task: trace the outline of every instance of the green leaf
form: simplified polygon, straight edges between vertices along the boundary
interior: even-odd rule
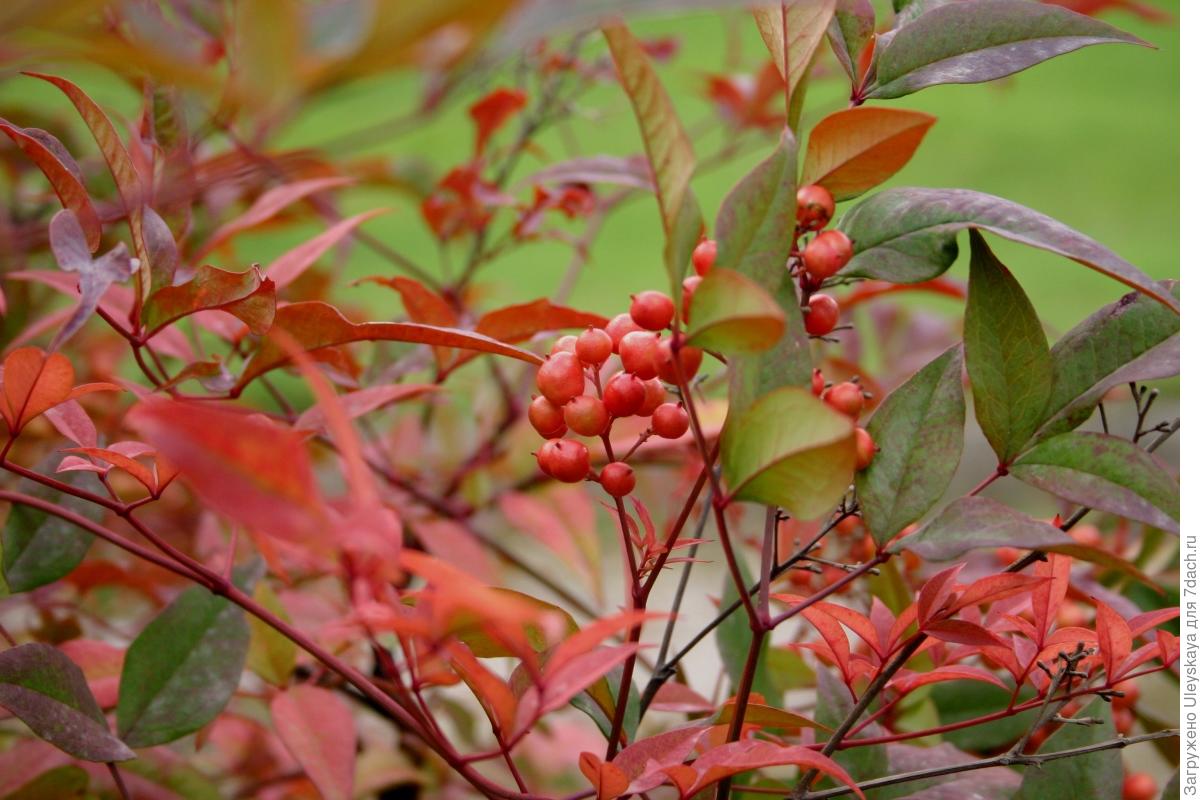
[[[1179,505],[1179,484],[1158,459],[1128,440],[1096,432],[1076,432],[1051,437],[1025,453],[1009,468],[1012,475],[1027,483],[1076,503],[1178,533]]]
[[[84,760],[101,762],[122,761],[135,758],[135,754],[123,743],[111,734],[103,713],[89,689],[83,672],[63,653],[50,645],[31,643],[10,648],[0,653],[0,705],[24,722],[38,736],[68,754]]]
[[[932,85],[978,83],[1002,78],[1046,60],[1091,45],[1110,43],[1148,44],[1099,20],[1053,5],[1017,0],[976,0],[969,5],[954,3],[931,9],[899,29],[876,59],[876,70],[868,98],[898,98]]]
[[[843,495],[853,476],[855,458],[854,427],[852,422],[813,396],[808,388],[782,388],[767,394],[740,414],[728,420],[721,441],[721,459],[730,496],[741,500],[781,506],[798,519],[810,519],[829,509]]]
[[[1001,464],[1009,464],[1037,429],[1049,399],[1053,376],[1047,341],[1041,324],[1029,300],[1009,271],[992,253],[978,232],[972,229],[970,236],[972,255],[964,327],[965,358],[978,422]]]
[[[1024,515],[997,501],[981,497],[962,497],[949,504],[944,510],[917,532],[900,540],[897,549],[910,549],[924,558],[934,561],[953,560],[974,549],[1007,546],[1034,550],[1075,543],[1069,534],[1052,525]]]
[[[835,729],[848,717],[856,702],[839,676],[832,670],[822,668],[817,670],[817,703],[814,716],[817,722],[831,729]],[[838,752],[832,757],[858,782],[886,776],[889,771],[888,755],[883,744],[851,748]]]
[[[203,588],[195,585],[183,592],[145,627],[127,650],[120,682],[117,719],[119,735],[131,746],[139,748],[168,743],[194,732],[215,718],[225,707],[238,685],[250,643],[250,630],[243,609]]]
[[[714,267],[705,277],[696,290],[691,303],[687,339],[689,345],[724,352],[754,352],[768,349],[776,343],[785,332],[786,320],[784,312],[765,290],[752,280],[730,269]]]
[[[266,681],[278,687],[285,687],[290,683],[296,660],[298,649],[294,642],[257,617],[249,617],[250,637],[246,666]],[[258,603],[284,621],[291,621],[278,597],[267,582],[263,581],[256,586],[253,596]]]
[[[773,4],[755,8],[751,10],[762,38],[780,75],[785,79],[789,129],[797,131],[804,100],[804,84],[808,69],[831,19],[836,0],[783,0]]]
[[[1020,790],[1013,800],[1121,800],[1124,775],[1121,754],[1116,748],[1075,757],[1058,759],[1047,763],[1036,769],[1026,769]],[[1075,716],[1100,719],[1103,723],[1096,725],[1063,725],[1047,739],[1040,749],[1044,752],[1051,752],[1074,749],[1116,738],[1110,705],[1096,699]]]
[[[3,800],[73,800],[84,797],[88,788],[89,776],[82,768],[72,765],[66,765],[44,772],[15,791],[4,796]]]
[[[1179,800],[1180,792],[1180,771],[1177,769],[1164,787],[1160,800]]]
[[[747,703],[744,722],[774,729],[797,730],[804,728],[821,729],[831,733],[832,728],[796,713],[761,703]],[[727,702],[710,720],[711,724],[728,724],[732,721],[735,705]]]
[[[964,721],[1006,709],[1011,699],[1012,693],[990,684],[972,681],[953,681],[932,685],[930,695],[937,709],[940,723],[946,725]],[[1037,713],[1035,708],[1014,715],[996,720],[984,725],[976,725],[944,733],[942,738],[959,748],[973,752],[994,750],[1013,744],[1032,724]],[[1034,694],[1027,688],[1018,696],[1021,701],[1030,699]]]
[[[1178,311],[1178,302],[1149,277],[1098,242],[1045,215],[999,197],[963,189],[935,189],[906,187],[883,190],[855,205],[844,217],[840,227],[854,242],[855,256],[839,274],[885,280],[897,283],[914,283],[929,280],[945,272],[957,257],[956,233],[967,228],[986,230],[1019,243],[1057,253],[1123,283]]]
[[[855,87],[859,86],[863,77],[858,69],[861,56],[875,32],[876,16],[871,0],[837,0],[833,23],[829,26],[828,37],[832,51]]]
[[[0,577],[0,587],[6,582],[8,590],[14,593],[28,591],[53,582],[67,575],[83,560],[93,541],[92,535],[61,518],[24,505],[13,504],[0,535],[0,564],[4,573]],[[23,479],[19,488],[27,494],[56,503],[93,521],[99,520],[104,510],[81,499]],[[60,480],[78,488],[91,479],[87,472],[67,472],[58,476]]]
[[[660,213],[667,244],[665,257],[671,290],[677,300],[691,251],[700,234],[701,220],[698,204],[689,184],[695,167],[695,155],[690,141],[667,92],[655,74],[652,63],[636,37],[621,23],[603,28],[619,79],[633,107],[653,173]]]
[[[880,449],[868,468],[856,478],[857,495],[863,509],[865,522],[878,544],[883,544],[906,526],[923,516],[943,495],[955,473],[962,454],[965,410],[962,380],[963,359],[961,347],[955,346],[928,364],[889,395],[870,420],[866,428]]]
[[[743,671],[751,640],[751,629],[745,607],[739,605],[738,609],[718,625],[715,636],[718,652],[723,667],[734,683],[730,691],[737,692],[736,684]],[[760,657],[751,686],[753,692],[761,694],[769,706],[783,705],[783,693],[774,683],[765,659]],[[740,601],[732,575],[725,577],[721,601],[722,608]],[[759,652],[767,654],[770,647],[770,635],[766,633]],[[744,578],[747,573],[739,564],[739,568]]]
[[[1050,350],[1054,376],[1052,392],[1036,438],[1042,439],[1072,429],[1085,422],[1108,389],[1130,382],[1171,377],[1179,373],[1179,317],[1151,299],[1136,293],[1130,293],[1093,314],[1062,337]],[[1166,281],[1159,284],[1161,290],[1179,300],[1179,282]]]

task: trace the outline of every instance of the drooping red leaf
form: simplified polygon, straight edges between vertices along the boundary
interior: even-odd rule
[[[713,709],[713,705],[708,699],[691,688],[677,681],[668,681],[662,685],[654,696],[651,706],[654,710],[684,713],[710,713]]]
[[[786,121],[785,116],[779,113],[777,98],[787,88],[774,64],[767,62],[753,75],[711,75],[706,78],[706,96],[717,107],[717,111],[736,128],[757,128],[765,130],[775,130]]]
[[[940,277],[929,281],[910,284],[895,284],[884,281],[865,281],[855,284],[853,290],[843,298],[839,298],[839,307],[843,313],[852,308],[880,296],[897,293],[910,292],[927,292],[961,300],[966,298],[966,289],[960,282],[946,277]]]
[[[527,303],[505,307],[482,315],[476,326],[477,333],[508,343],[515,343],[524,341],[541,332],[584,328],[590,326],[601,328],[607,324],[607,318],[597,314],[555,304],[544,298]]]
[[[902,674],[892,682],[891,687],[903,693],[908,693],[922,686],[934,683],[955,680],[970,680],[990,683],[1007,691],[1011,688],[992,673],[980,668],[967,665],[947,665],[938,667],[928,672]]]
[[[1167,631],[1159,630],[1155,632],[1161,660],[1165,666],[1169,666],[1175,663],[1179,659],[1180,651],[1179,638]]]
[[[661,784],[664,780],[659,769],[652,765],[663,765],[678,764],[687,758],[709,726],[705,724],[692,724],[642,739],[632,743],[618,753],[613,762],[632,780],[627,790],[631,793],[645,791]]]
[[[265,271],[268,278],[274,281],[277,287],[282,288],[293,282],[318,259],[348,236],[352,235],[361,224],[386,212],[389,209],[373,209],[341,220],[326,229],[316,236],[285,252],[269,264]]]
[[[527,351],[478,333],[414,323],[381,322],[351,323],[335,308],[322,302],[308,301],[288,305],[277,309],[272,330],[280,330],[289,335],[306,351],[356,342],[385,340],[461,348],[511,357],[534,364],[543,363],[540,357]],[[236,395],[259,375],[285,365],[290,360],[281,346],[273,340],[269,331],[260,348],[249,361],[233,390]]]
[[[265,278],[256,267],[241,273],[233,273],[205,265],[197,269],[193,278],[186,283],[162,288],[150,297],[144,308],[143,314],[149,337],[172,323],[188,315],[207,310],[220,310],[236,317],[245,323],[253,333],[262,334],[269,330],[275,314],[275,285],[269,277]]]
[[[516,699],[508,684],[482,665],[466,646],[459,643],[452,643],[447,646],[451,666],[479,700],[491,719],[503,733],[512,733],[516,711]]]
[[[630,783],[629,779],[621,769],[614,763],[602,761],[598,756],[589,752],[582,752],[579,756],[579,769],[595,789],[597,800],[612,800],[625,793]]]
[[[638,610],[622,612],[596,621],[574,633],[556,647],[554,653],[543,669],[546,676],[551,676],[568,669],[568,665],[581,656],[593,650],[609,638],[649,619],[661,617],[665,615]]]
[[[352,800],[354,793],[354,775],[357,736],[353,714],[344,700],[330,690],[302,683],[275,696],[270,705],[271,715],[275,730],[325,800]]]
[[[402,276],[386,278],[376,276],[363,280],[386,286],[399,294],[403,305],[410,318],[414,322],[442,327],[455,327],[459,321],[459,315],[444,297],[430,289],[418,280]],[[453,354],[445,348],[434,347],[434,355],[439,369],[444,369],[452,362]]]
[[[699,757],[690,765],[696,773],[695,782],[687,789],[687,796],[693,796],[701,789],[725,778],[744,772],[772,766],[793,765],[816,770],[832,777],[851,788],[861,800],[864,796],[847,772],[833,760],[807,747],[801,746],[784,746],[765,741],[744,740],[716,746]]]
[[[3,368],[3,393],[0,397],[0,410],[8,426],[10,433],[15,435],[30,421],[52,407],[69,399],[74,381],[74,370],[69,360],[59,353],[47,354],[36,346],[16,349],[5,358]]]
[[[522,91],[505,87],[501,87],[477,101],[470,107],[469,112],[476,125],[475,154],[480,156],[493,135],[514,114],[526,106],[527,95]]]
[[[127,416],[128,424],[176,466],[186,481],[210,508],[249,528],[292,541],[311,542],[320,539],[326,527],[326,518],[306,447],[297,433],[259,418],[204,404],[153,398],[141,401]]]
[[[995,634],[980,625],[963,620],[955,619],[946,619],[932,622],[924,626],[922,630],[932,636],[943,641],[956,643],[979,647],[1000,646],[1006,646],[1006,642]]]
[[[158,491],[158,481],[153,471],[133,457],[112,449],[92,447],[80,447],[64,450],[63,452],[79,454],[102,461],[127,473],[136,479],[153,495]]]
[[[89,252],[94,253],[99,246],[102,233],[102,225],[81,177],[72,161],[64,162],[58,151],[63,146],[52,135],[36,129],[22,129],[0,119],[0,128],[39,168],[45,175],[64,207],[74,212],[85,235]]]
[[[548,713],[565,705],[577,694],[585,690],[605,675],[614,667],[622,663],[640,648],[636,642],[609,647],[597,647],[582,653],[562,663],[551,678],[544,684],[539,707],[541,713]]]
[[[1027,592],[1048,579],[1011,573],[1002,573],[980,579],[966,587],[948,609],[948,613],[954,613],[968,607],[988,603]]]
[[[1123,617],[1103,601],[1096,600],[1096,634],[1102,660],[1110,683],[1119,680],[1122,674],[1121,667],[1132,651],[1133,636],[1129,625]]]

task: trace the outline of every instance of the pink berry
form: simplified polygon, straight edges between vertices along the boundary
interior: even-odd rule
[[[586,446],[576,440],[556,439],[546,443],[550,446],[546,458],[546,462],[550,476],[565,483],[576,483],[585,479],[590,471],[590,457]]]
[[[613,352],[613,341],[604,330],[589,328],[578,336],[575,345],[575,353],[583,363],[595,365],[604,363]]]
[[[692,263],[697,275],[702,277],[707,273],[714,263],[717,255],[717,244],[714,240],[704,239],[694,249],[692,255]]]
[[[672,357],[672,349],[670,340],[664,339],[657,344],[655,355],[655,369],[657,374],[664,382],[674,385],[679,385],[692,379],[698,371],[703,358],[703,351],[694,347],[685,346],[680,349],[677,355],[679,368],[682,372],[682,376],[677,369],[675,361]]]
[[[571,399],[583,393],[585,386],[583,367],[577,356],[572,353],[561,352],[553,355],[539,367],[536,377],[536,383],[539,390],[549,401],[559,406],[564,405]]]
[[[656,373],[655,362],[655,353],[659,338],[658,334],[650,331],[638,330],[626,334],[622,339],[619,346],[619,353],[624,370],[640,378],[647,379],[655,377]]]
[[[601,400],[594,396],[583,394],[574,398],[563,407],[563,414],[567,426],[573,431],[583,436],[593,436],[598,435],[604,431],[608,425],[609,419],[609,414]]]
[[[660,379],[654,378],[643,382],[645,389],[645,398],[641,406],[637,412],[637,416],[642,417],[648,417],[652,415],[655,409],[665,402],[667,394],[665,386]]]
[[[628,313],[621,313],[611,318],[605,327],[605,331],[611,340],[614,351],[618,349],[621,341],[628,333],[641,330]]]

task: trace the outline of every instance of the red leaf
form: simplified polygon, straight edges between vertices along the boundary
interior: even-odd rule
[[[896,678],[890,686],[905,694],[909,693],[922,686],[934,683],[955,680],[972,680],[990,683],[1008,691],[1010,687],[990,672],[979,668],[965,665],[949,665],[936,668],[928,672],[920,673],[909,673]]]
[[[852,675],[850,660],[850,651],[849,640],[842,626],[835,618],[812,605],[800,613],[816,627],[821,636],[829,647],[842,674],[845,681],[849,682]]]
[[[304,350],[312,350],[366,340],[385,340],[454,347],[507,356],[540,365],[544,359],[530,352],[473,332],[413,323],[377,322],[355,324],[346,319],[336,308],[322,302],[308,301],[277,308],[273,328],[289,333]],[[238,394],[256,377],[290,362],[286,352],[269,334],[246,366],[232,393]]]
[[[124,471],[136,479],[153,495],[158,492],[158,481],[154,473],[147,467],[134,458],[111,449],[91,447],[81,447],[63,450],[64,452],[81,454],[107,463]]]
[[[875,652],[882,657],[884,653],[882,645],[878,637],[878,631],[868,618],[856,611],[829,603],[821,602],[812,606],[831,616],[854,632]]]
[[[549,550],[568,563],[582,576],[591,577],[589,563],[580,549],[576,540],[562,518],[537,497],[519,492],[505,492],[499,499],[499,506],[504,515],[515,529],[542,542]]]
[[[325,514],[305,444],[298,434],[262,419],[202,404],[148,398],[139,403],[128,415],[128,423],[178,468],[183,477],[209,507],[250,529],[289,540],[312,542],[322,537],[326,526]]]
[[[193,256],[193,261],[198,260],[230,239],[240,233],[263,224],[288,206],[321,191],[343,187],[353,183],[353,179],[342,177],[322,177],[285,184],[274,188],[260,195],[244,213],[219,228]]]
[[[743,740],[716,746],[699,757],[690,765],[697,773],[696,781],[687,789],[687,797],[694,796],[700,789],[728,777],[744,772],[772,766],[794,765],[810,769],[815,769],[832,777],[851,788],[860,799],[865,797],[842,767],[829,758],[805,746],[784,746],[765,741]]]
[[[664,781],[658,768],[664,765],[679,764],[688,757],[701,737],[710,728],[707,724],[699,723],[672,730],[634,742],[617,754],[614,761],[632,781],[628,789],[630,793],[645,791],[659,785]]]
[[[553,676],[546,683],[541,694],[541,702],[539,707],[542,713],[547,713],[565,705],[577,694],[583,691],[605,675],[614,667],[622,663],[640,648],[635,642],[611,647],[597,647],[574,657],[558,665]]]
[[[73,168],[73,160],[65,162],[59,155],[68,155],[59,141],[46,132],[35,129],[22,129],[0,119],[0,127],[40,169],[45,175],[64,207],[74,212],[86,237],[89,252],[93,253],[98,249],[102,233],[102,225],[80,176]],[[61,148],[63,153],[55,152]]]
[[[160,289],[150,297],[144,309],[143,315],[150,337],[184,316],[207,310],[220,310],[236,317],[247,325],[253,333],[263,334],[270,328],[275,314],[275,285],[255,267],[240,274],[205,265],[198,268],[193,278],[185,283]]]
[[[401,401],[419,397],[432,392],[440,391],[441,387],[434,384],[385,384],[343,394],[337,397],[338,402],[347,418],[351,420]],[[323,430],[327,424],[324,413],[319,405],[314,405],[303,412],[296,420],[293,427],[298,430],[315,432]]]
[[[1031,599],[1034,621],[1039,635],[1036,644],[1043,644],[1052,624],[1057,617],[1058,611],[1066,596],[1070,580],[1071,558],[1055,553],[1048,553],[1046,561],[1035,564],[1035,575],[1039,577],[1049,577],[1050,580],[1034,588]]]
[[[97,430],[84,409],[76,401],[68,399],[62,403],[46,410],[45,415],[58,432],[81,447],[93,447],[97,445]]]
[[[651,704],[652,709],[662,711],[688,713],[710,713],[713,709],[713,705],[708,699],[689,687],[676,681],[669,681],[661,685]]]
[[[855,306],[881,296],[900,292],[923,291],[961,300],[966,298],[966,292],[961,283],[949,278],[940,277],[933,280],[911,284],[895,284],[884,281],[865,281],[856,285],[851,293],[844,298],[839,299],[840,310],[844,313]]]
[[[353,714],[344,700],[329,690],[303,683],[275,696],[270,705],[272,721],[276,732],[325,800],[352,800],[354,792],[354,774],[357,738]]]
[[[593,650],[607,639],[649,619],[662,617],[666,615],[642,611],[627,611],[597,620],[573,634],[556,647],[552,656],[543,671],[545,676],[550,677],[566,669],[569,664],[579,657]]]
[[[458,323],[459,315],[441,295],[428,288],[420,282],[411,278],[399,276],[391,278],[373,277],[364,279],[390,288],[399,293],[403,304],[411,320],[415,322],[443,327],[455,327]],[[443,369],[451,363],[452,354],[444,348],[434,348],[434,353],[439,369]]]
[[[1180,651],[1179,642],[1179,638],[1166,631],[1158,630],[1155,634],[1160,653],[1160,658],[1165,666],[1171,666],[1179,657]]]
[[[341,220],[314,237],[279,256],[265,269],[269,279],[274,281],[277,287],[281,288],[290,284],[327,251],[355,232],[361,224],[386,212],[389,209],[375,209]]]
[[[3,368],[3,393],[0,397],[0,412],[8,425],[10,433],[15,435],[30,421],[52,407],[69,399],[74,379],[74,370],[67,358],[58,353],[46,354],[40,348],[28,347],[15,350],[5,358]]]
[[[1096,610],[1096,618],[1095,623],[1097,640],[1109,683],[1113,683],[1119,680],[1121,676],[1120,668],[1125,660],[1129,657],[1132,647],[1133,636],[1129,625],[1123,617],[1106,604],[1099,600],[1095,600]]]
[[[1048,581],[1046,578],[1033,577],[1011,573],[1002,573],[982,578],[969,585],[949,607],[948,612],[952,614],[965,608],[995,601],[1030,591],[1035,586]]]
[[[499,729],[506,734],[512,733],[515,718],[517,701],[508,685],[480,663],[467,647],[459,643],[450,643],[446,648],[451,666],[477,697]]]
[[[514,114],[525,106],[527,98],[523,91],[501,87],[495,90],[472,105],[469,112],[476,125],[475,154],[480,155],[495,132]]]
[[[921,588],[917,603],[917,618],[923,624],[942,609],[953,590],[954,580],[964,565],[958,564],[940,572],[929,579]]]
[[[816,124],[810,134],[800,184],[822,184],[838,202],[855,197],[887,180],[907,163],[936,118],[917,111],[888,107],[860,106],[834,112]]]
[[[1007,646],[1007,642],[998,636],[979,625],[962,620],[940,620],[928,624],[923,627],[923,631],[940,640],[950,642],[979,647],[1000,646]]]
[[[1177,606],[1174,608],[1160,609],[1139,614],[1131,618],[1128,622],[1132,636],[1136,638],[1142,635],[1151,629],[1179,617],[1180,610]]]
[[[597,800],[611,800],[625,793],[629,785],[629,779],[621,769],[614,763],[602,761],[598,756],[589,752],[582,752],[579,756],[579,769],[596,790]]]

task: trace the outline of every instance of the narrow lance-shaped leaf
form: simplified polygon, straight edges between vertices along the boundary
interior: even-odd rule
[[[877,58],[875,78],[867,96],[874,98],[897,98],[929,86],[952,83],[979,83],[1007,76],[1053,57],[1091,45],[1110,43],[1147,44],[1138,38],[1098,20],[1052,4],[1033,3],[1026,0],[976,0],[970,4],[952,3],[931,9],[897,31]]]
[[[136,757],[129,747],[111,734],[102,711],[88,688],[84,674],[66,655],[48,644],[30,643],[0,651],[0,705],[22,720],[37,735],[68,754],[84,760],[102,762],[124,761]]]
[[[239,274],[204,265],[198,268],[190,281],[179,285],[164,287],[151,296],[144,307],[143,316],[149,337],[187,315],[207,310],[219,310],[230,314],[247,324],[252,333],[263,334],[271,327],[275,313],[275,284],[255,267]]]
[[[832,51],[855,87],[859,87],[863,79],[863,54],[869,47],[871,38],[875,32],[875,13],[871,0],[837,0],[836,9],[828,34]]]
[[[451,347],[507,356],[534,364],[542,363],[543,358],[523,349],[474,332],[413,323],[380,322],[352,323],[333,307],[319,301],[307,301],[287,305],[277,310],[272,330],[280,330],[291,336],[305,351],[362,341],[397,341]],[[238,394],[259,375],[287,364],[289,360],[287,353],[268,333],[261,346],[248,363],[233,391]]]
[[[6,583],[10,592],[28,591],[53,582],[69,574],[84,558],[92,543],[93,536],[59,517],[28,506],[12,504],[0,536],[0,548],[3,579],[0,584]],[[21,491],[57,504],[95,522],[101,518],[102,509],[81,499],[23,479],[19,487]],[[78,488],[85,488],[85,482],[90,482],[95,489],[100,485],[86,473],[72,472],[58,476],[59,480]],[[43,466],[48,468],[53,456]]]
[[[880,448],[869,467],[858,475],[856,486],[866,525],[878,543],[883,544],[906,526],[922,517],[941,498],[954,476],[962,454],[965,413],[962,379],[963,359],[961,347],[955,346],[927,365],[889,395],[871,418],[866,428]]]
[[[0,128],[43,172],[65,208],[74,212],[85,235],[89,252],[95,252],[99,247],[102,234],[102,226],[77,166],[59,141],[49,133],[36,129],[22,129],[0,119]]]
[[[603,29],[621,84],[630,100],[642,134],[644,146],[652,168],[666,243],[665,259],[672,293],[677,301],[691,250],[699,236],[701,225],[699,206],[689,184],[695,167],[695,156],[691,143],[666,91],[654,72],[653,66],[637,38],[623,25],[607,25]]]
[[[351,800],[354,794],[354,771],[357,740],[354,717],[344,700],[331,690],[309,685],[299,685],[275,696],[270,705],[271,717],[277,733],[325,800]]]
[[[973,229],[970,233],[972,255],[964,329],[966,364],[971,383],[977,420],[1002,465],[1008,465],[1036,430],[1049,398],[1053,376],[1047,341],[1040,322],[1029,300],[1007,268],[996,259],[978,232]]]
[[[121,676],[117,714],[118,733],[126,743],[136,748],[165,744],[199,730],[223,710],[237,687],[249,647],[250,631],[243,610],[229,601],[197,585],[185,590],[144,628],[127,651]],[[235,573],[235,582],[242,585],[252,582],[252,573],[261,568],[257,562],[251,571],[243,567]]]
[[[1178,533],[1179,503],[1179,485],[1154,456],[1126,439],[1095,432],[1076,431],[1049,438],[1022,455],[1010,468],[1011,474],[1025,482],[1076,503]]]
[[[142,211],[143,219],[143,233],[144,249],[148,263],[148,272],[150,280],[148,295],[162,288],[171,286],[180,261],[179,251],[173,235],[166,223],[158,213],[148,206],[144,206]]]
[[[363,223],[384,213],[389,209],[373,209],[339,221],[317,235],[284,253],[267,266],[266,274],[280,288],[288,285],[298,278],[303,272],[332,248],[354,233]]]
[[[1067,333],[1050,350],[1054,375],[1053,388],[1036,438],[1041,439],[1073,429],[1087,420],[1107,390],[1125,383],[1171,377],[1179,373],[1179,317],[1158,303],[1142,295],[1132,293],[1101,309]],[[1179,282],[1171,281],[1160,284],[1160,288],[1178,300]]]
[[[1178,311],[1178,302],[1156,282],[1098,242],[1045,215],[999,197],[963,189],[895,188],[881,191],[855,205],[844,217],[840,227],[854,242],[855,256],[841,273],[848,276],[875,278],[898,283],[915,283],[930,280],[945,272],[957,258],[956,232],[969,228],[985,230],[1023,244],[1054,252],[1119,281]]]
[[[56,349],[82,327],[96,310],[104,293],[112,284],[125,281],[133,274],[136,268],[123,243],[119,243],[112,249],[95,260],[91,257],[82,228],[74,212],[64,209],[52,218],[49,228],[50,245],[61,270],[78,274],[80,298],[77,308],[55,337],[50,349]]]
[[[781,0],[751,10],[760,33],[776,67],[785,80],[789,127],[795,132],[799,123],[803,104],[805,75],[832,17],[836,0]]]
[[[810,134],[800,184],[818,184],[829,190],[836,200],[841,201],[855,197],[887,180],[907,163],[935,120],[933,116],[905,109],[861,106],[834,112],[816,124]]]

